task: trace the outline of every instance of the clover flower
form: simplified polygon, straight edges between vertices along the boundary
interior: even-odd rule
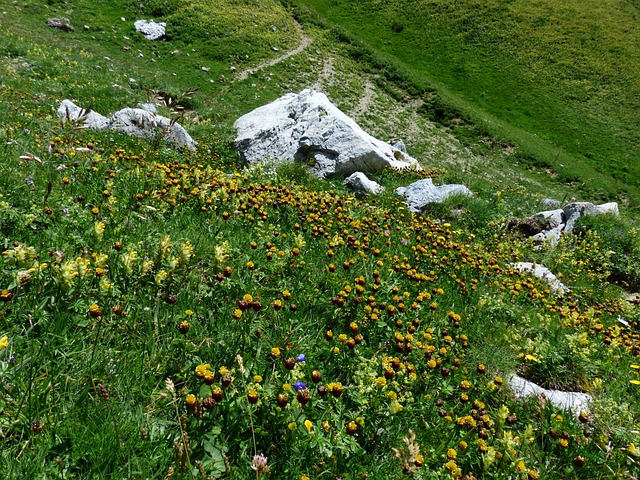
[[[257,472],[258,477],[259,476],[269,471],[269,467],[267,464],[268,458],[262,454],[253,456],[252,465],[252,469]]]

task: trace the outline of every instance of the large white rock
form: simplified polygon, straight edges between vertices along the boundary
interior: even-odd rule
[[[148,21],[140,19],[134,22],[134,26],[137,32],[142,33],[147,39],[152,40],[157,40],[161,38],[165,35],[166,26],[166,22],[156,22],[153,20]]]
[[[516,375],[513,375],[507,380],[516,397],[521,398],[531,396],[537,396],[544,395],[544,398],[559,408],[571,411],[577,416],[583,411],[588,411],[588,405],[591,400],[591,396],[584,393],[544,389],[536,384]]]
[[[365,172],[378,171],[386,167],[405,168],[418,164],[416,160],[400,150],[367,134],[350,118],[331,103],[325,94],[307,88],[299,94],[290,93],[239,118],[234,125],[237,131],[235,146],[242,159],[249,164],[259,162],[269,158],[285,161],[301,161],[310,166],[312,174],[321,178],[336,174],[348,175],[357,171]]]
[[[88,127],[97,129],[98,130],[104,130],[108,129],[109,122],[108,118],[92,110],[84,109],[74,104],[71,100],[65,99],[61,103],[57,111],[57,117],[64,121],[78,122]]]
[[[466,186],[459,184],[451,184],[438,186],[434,186],[433,182],[431,178],[427,178],[415,182],[406,187],[399,187],[394,192],[399,195],[402,195],[405,199],[409,210],[415,212],[420,212],[428,203],[440,203],[444,201],[449,197],[453,195],[459,194],[470,196],[473,194]]]

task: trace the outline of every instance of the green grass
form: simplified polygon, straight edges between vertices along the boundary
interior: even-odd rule
[[[375,75],[377,55],[302,17],[306,32],[315,38],[309,50],[236,83],[233,72],[278,55],[270,46],[292,47],[293,18],[275,3],[229,1],[216,4],[221,19],[241,33],[203,41],[196,32],[202,23],[155,44],[136,37],[131,25],[138,2],[29,2],[3,5],[0,71],[0,469],[3,478],[261,478],[251,465],[256,454],[265,454],[272,479],[401,478],[407,473],[416,478],[568,478],[599,479],[638,476],[640,318],[637,307],[621,300],[616,274],[631,282],[639,259],[637,221],[623,206],[621,218],[586,219],[556,246],[539,250],[507,228],[509,220],[543,209],[540,200],[550,192],[568,198],[574,190],[530,172],[528,164],[508,171],[507,145],[468,122],[457,131],[467,137],[456,141],[454,126],[437,127],[399,107],[420,83],[420,75],[390,61],[388,77]],[[378,99],[361,118],[374,132],[410,133],[410,117],[430,135],[412,133],[410,146],[433,161],[421,172],[384,171],[372,176],[387,189],[378,197],[356,197],[337,180],[312,179],[301,165],[243,169],[230,146],[236,116],[291,89],[297,90],[319,79],[328,60],[334,61],[336,81],[322,84],[344,109],[353,109],[369,80]],[[161,96],[187,107],[180,121],[200,144],[197,152],[179,152],[159,143],[64,125],[54,115],[60,99],[71,98],[104,114]],[[576,388],[595,397],[586,421],[537,399],[517,400],[504,383],[515,372],[549,387]],[[393,189],[424,177],[470,185],[475,195],[429,206],[421,216],[409,213]],[[519,261],[544,262],[572,291],[563,297],[555,296],[542,281],[513,271],[508,264]],[[206,12],[204,2],[146,1],[145,15],[185,22],[188,8]],[[46,17],[67,15],[77,30],[65,33],[46,27]],[[251,52],[249,59],[227,57],[228,49]]]
[[[400,76],[420,89],[436,90],[437,96],[426,102],[425,111],[438,121],[448,125],[459,116],[479,125],[490,135],[495,135],[518,146],[518,158],[554,170],[564,183],[586,184],[588,190],[601,190],[612,196],[630,197],[636,205],[640,174],[637,152],[640,144],[637,113],[640,79],[636,66],[640,58],[640,45],[628,35],[638,29],[638,8],[626,1],[592,2],[480,2],[466,1],[341,2],[311,0],[292,2],[309,8],[327,24],[345,33],[345,38],[372,52],[391,68],[401,65]],[[464,134],[466,126],[453,127]]]

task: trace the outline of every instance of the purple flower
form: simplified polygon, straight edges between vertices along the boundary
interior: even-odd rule
[[[304,382],[299,382],[301,381],[294,383],[294,389],[297,391],[306,390],[307,386],[308,385]]]
[[[305,354],[300,354],[296,357],[296,361],[300,363],[304,362],[306,361],[306,357]]]

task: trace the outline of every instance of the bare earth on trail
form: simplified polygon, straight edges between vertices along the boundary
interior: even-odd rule
[[[313,39],[306,34],[300,25],[296,23],[297,28],[300,36],[300,43],[295,49],[288,51],[277,57],[261,63],[254,67],[252,67],[237,73],[235,77],[235,81],[241,81],[246,79],[251,75],[261,70],[275,65],[301,52],[313,42]]]

